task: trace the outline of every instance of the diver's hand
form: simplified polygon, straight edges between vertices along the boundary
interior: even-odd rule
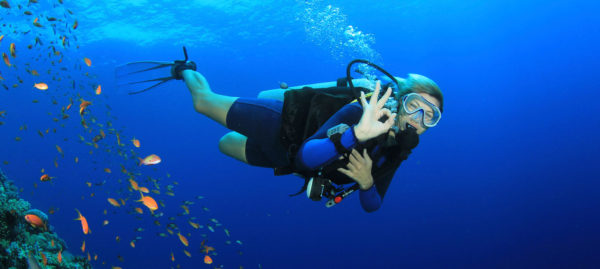
[[[363,150],[363,156],[354,148],[349,156],[349,162],[346,167],[347,169],[342,168],[338,168],[337,170],[351,178],[359,184],[361,190],[367,190],[375,183],[371,174],[372,161],[368,154],[366,149]]]
[[[396,114],[391,112],[390,110],[384,107],[384,106],[391,94],[391,88],[389,88],[381,99],[377,100],[381,86],[379,81],[377,81],[375,89],[368,103],[363,91],[361,91],[360,99],[363,109],[363,114],[358,124],[353,128],[357,139],[362,142],[378,136],[386,132],[394,125]],[[384,115],[388,117],[386,121],[384,122],[379,121]]]

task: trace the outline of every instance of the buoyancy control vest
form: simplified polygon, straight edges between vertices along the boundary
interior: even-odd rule
[[[332,116],[340,109],[356,99],[356,94],[348,88],[346,78],[342,78],[337,80],[337,87],[318,89],[307,87],[296,90],[285,91],[280,134],[281,143],[287,150],[290,165],[283,167],[275,168],[275,175],[285,175],[293,173],[301,175],[306,180],[302,189],[298,194],[304,191],[310,178],[318,175],[329,179],[333,182],[340,185],[354,183],[352,179],[337,171],[338,168],[347,166],[348,158],[337,160],[316,171],[301,171],[295,167],[295,159],[299,149],[305,140],[311,136]],[[387,133],[363,143],[359,144],[355,147],[360,152],[366,148],[373,162],[373,168],[372,172],[376,184],[384,178],[389,181],[400,163],[407,158],[411,151],[418,143],[418,135],[401,132],[397,144],[392,146],[386,146]],[[387,182],[383,190],[378,189],[382,197],[390,183]],[[373,150],[378,144],[382,148],[373,156]],[[384,163],[375,167],[381,157],[385,157]]]

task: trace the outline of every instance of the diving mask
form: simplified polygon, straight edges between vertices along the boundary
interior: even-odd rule
[[[410,93],[402,96],[402,104],[403,112],[407,114],[417,122],[421,122],[424,126],[429,128],[436,126],[441,118],[441,112],[437,106],[428,101],[422,96],[416,93]]]

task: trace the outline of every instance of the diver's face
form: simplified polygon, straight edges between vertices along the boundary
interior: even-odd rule
[[[407,129],[408,124],[416,129],[416,133],[420,135],[425,132],[428,128],[423,125],[421,117],[417,119],[413,119],[410,114],[403,113],[401,110],[398,114],[398,119],[395,121],[400,130],[403,131]],[[426,100],[439,108],[440,104],[438,100],[429,94],[425,93],[417,93],[420,95]],[[425,113],[432,113],[432,111],[422,111]],[[426,109],[428,109],[427,106],[422,106]]]

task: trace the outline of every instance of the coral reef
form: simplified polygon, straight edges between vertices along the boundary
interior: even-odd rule
[[[0,169],[0,268],[12,269],[39,268],[72,269],[76,268],[80,269],[91,268],[89,262],[83,257],[74,256],[68,253],[66,243],[53,232],[50,225],[45,228],[36,227],[30,223],[25,219],[25,215],[33,213],[41,217],[45,223],[48,217],[40,211],[32,208],[28,202],[19,198],[17,189],[12,181],[8,180],[4,174]],[[58,261],[59,253],[61,253],[62,261]]]

